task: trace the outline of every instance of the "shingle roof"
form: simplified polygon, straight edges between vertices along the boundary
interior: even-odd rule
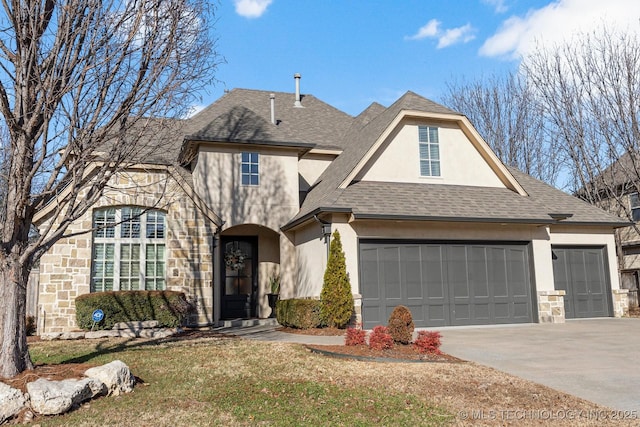
[[[308,194],[299,213],[294,220],[307,214],[320,206],[328,206],[334,203],[340,191],[338,187],[346,178],[385,130],[402,110],[416,110],[435,113],[459,114],[451,110],[409,91],[388,108],[381,110],[379,104],[373,104],[356,118],[344,137],[346,142],[342,144],[345,148],[344,152],[333,161],[319,178],[317,183]]]
[[[523,196],[508,188],[498,188],[454,185],[363,181],[350,183],[346,188],[338,188],[397,115],[403,110],[416,110],[426,112],[459,115],[455,112],[408,91],[404,96],[383,112],[377,107],[358,116],[345,136],[349,141],[343,153],[332,162],[306,197],[299,213],[284,228],[291,227],[319,210],[350,211],[357,217],[388,217],[427,220],[545,223],[555,223],[550,214],[568,214],[573,215],[562,222],[569,224],[598,224],[616,226],[623,226],[628,224],[619,218],[584,202],[514,169],[508,169],[529,196]]]
[[[342,137],[353,121],[353,117],[323,102],[312,95],[301,95],[301,107],[294,107],[295,94],[288,93],[241,89],[234,89],[190,119],[187,129],[188,139],[211,141],[228,141],[232,142],[253,141],[265,143],[311,144],[319,148],[332,148],[342,149],[344,141]],[[275,94],[275,117],[277,124],[271,122],[270,94]]]

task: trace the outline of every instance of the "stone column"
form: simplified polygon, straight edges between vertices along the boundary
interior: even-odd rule
[[[565,323],[564,295],[567,293],[563,290],[553,290],[551,291],[538,291],[538,317],[539,323]]]
[[[613,303],[613,313],[614,317],[623,317],[628,315],[629,310],[629,306],[628,289],[612,289]]]

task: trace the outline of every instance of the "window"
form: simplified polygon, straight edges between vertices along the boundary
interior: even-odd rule
[[[96,210],[93,216],[93,225],[94,229],[91,283],[91,292],[119,290],[165,290],[165,213],[157,210],[145,211],[138,207],[122,207]]]
[[[250,153],[242,152],[241,155],[241,181],[242,185],[249,186],[259,186],[259,153]]]
[[[441,176],[440,161],[439,149],[438,128],[436,127],[424,126],[419,126],[419,142],[420,164],[420,175],[427,177],[437,177]]]
[[[633,193],[629,195],[630,202],[630,206],[632,214],[633,221],[640,221],[640,197],[638,193]]]

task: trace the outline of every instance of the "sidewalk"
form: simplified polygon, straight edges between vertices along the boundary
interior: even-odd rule
[[[244,338],[261,341],[284,342],[306,344],[331,345],[340,345],[344,344],[344,336],[321,336],[287,333],[276,330],[281,326],[273,319],[259,319],[255,321],[234,321],[228,322],[223,326],[211,329],[214,331],[225,334],[233,335]]]

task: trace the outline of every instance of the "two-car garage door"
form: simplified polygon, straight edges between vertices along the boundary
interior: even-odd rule
[[[360,255],[363,328],[368,329],[386,323],[393,308],[398,305],[410,307],[416,327],[532,322],[532,290],[530,278],[528,246],[524,243],[473,243],[382,241],[362,240],[360,244]]]

